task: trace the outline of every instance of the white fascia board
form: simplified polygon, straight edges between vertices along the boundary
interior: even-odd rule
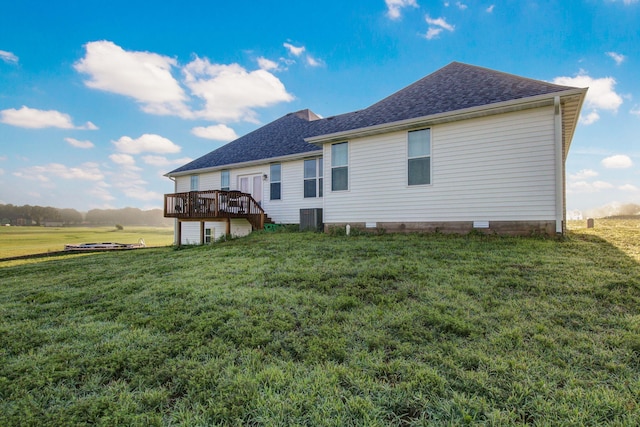
[[[168,178],[189,175],[200,174],[230,169],[235,169],[268,164],[273,163],[289,161],[307,158],[308,157],[317,157],[318,155],[322,155],[322,149],[317,149],[319,150],[277,157],[267,158],[250,161],[205,168],[195,169],[180,172],[172,174],[168,173],[163,176],[170,177]]]
[[[577,88],[558,92],[490,104],[420,117],[345,131],[305,138],[306,142],[320,146],[325,143],[341,141],[354,138],[369,136],[382,133],[405,130],[421,126],[427,126],[503,113],[518,111],[546,106],[554,106],[554,97],[559,96],[563,98],[568,96],[583,95],[587,90]]]

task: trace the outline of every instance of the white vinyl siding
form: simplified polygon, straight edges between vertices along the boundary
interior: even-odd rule
[[[277,223],[294,224],[299,223],[300,208],[323,208],[322,198],[304,198],[303,190],[304,172],[304,160],[281,162],[281,200],[270,200],[270,181],[263,181],[263,198],[262,206],[269,217]],[[256,166],[234,169],[230,169],[230,176],[231,190],[237,190],[238,176],[270,174],[270,163]],[[220,189],[221,179],[221,171],[200,174],[200,191]],[[176,179],[177,192],[189,192],[190,176],[181,176]],[[198,233],[195,238],[200,238]]]
[[[265,194],[263,198],[265,201],[263,205],[266,212],[276,223],[293,224],[299,224],[300,209],[315,208],[323,208],[323,198],[304,198],[304,160],[296,160],[281,163],[281,180],[282,184],[281,191],[282,200],[270,200],[269,194]],[[269,191],[268,186],[265,191]]]
[[[431,127],[431,168],[432,184],[428,186],[408,186],[407,181],[407,132],[396,132],[349,140],[349,193],[334,192],[324,193],[324,223],[355,222],[409,222],[494,220],[492,221],[555,220],[555,185],[553,107],[535,109],[439,125]],[[325,144],[325,158],[331,153],[331,144]]]
[[[182,245],[199,245],[201,237],[200,232],[200,222],[196,221],[184,221],[179,223],[182,227]],[[205,223],[205,240],[206,238],[206,230],[211,229],[211,241],[212,243],[224,236],[226,232],[226,221],[209,221]],[[244,219],[231,219],[231,235],[234,237],[241,237],[250,234],[252,228],[249,222]]]

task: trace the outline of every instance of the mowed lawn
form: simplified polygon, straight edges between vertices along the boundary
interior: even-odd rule
[[[172,245],[174,240],[173,227],[125,227],[121,230],[111,227],[32,227],[0,227],[0,259],[5,258],[35,254],[62,251],[65,244],[73,244],[95,242],[138,243],[139,239],[143,239],[148,246],[165,246]]]
[[[270,425],[274,426],[425,425],[637,425],[640,415],[640,221],[596,223],[596,229],[576,228],[564,239],[426,235],[330,235],[307,233],[255,233],[248,237],[207,246],[182,249],[166,248],[0,263],[0,426],[118,425]]]

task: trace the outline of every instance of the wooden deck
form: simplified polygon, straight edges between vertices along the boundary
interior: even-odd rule
[[[250,194],[237,191],[209,190],[205,191],[197,191],[169,194],[164,195],[164,217],[175,218],[185,221],[226,220],[234,218],[242,218],[247,219],[254,229],[263,229],[265,223],[271,222],[260,205],[256,202]]]

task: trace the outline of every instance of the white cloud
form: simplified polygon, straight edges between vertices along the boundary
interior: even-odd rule
[[[319,67],[323,65],[324,63],[321,61],[316,59],[309,55],[307,55],[306,59],[307,65],[311,66],[312,67]]]
[[[171,140],[155,134],[144,134],[135,140],[125,135],[116,141],[112,141],[118,151],[122,153],[133,154],[138,154],[144,152],[161,153],[176,153],[180,151],[181,147],[175,144]]]
[[[91,189],[87,193],[92,196],[105,201],[110,201],[115,200],[115,198],[108,189],[108,188],[112,187],[104,181],[100,181]]]
[[[486,12],[488,13],[492,13],[495,7],[495,5],[494,4],[490,5],[490,6],[486,8]]]
[[[629,111],[631,115],[632,114],[640,117],[640,106],[637,105]]]
[[[93,130],[98,128],[93,123],[89,122],[82,126],[78,127],[74,126],[70,115],[54,110],[44,110],[34,109],[24,106],[19,109],[7,109],[0,111],[0,122],[14,126],[26,128],[37,129],[52,127],[64,129],[86,129]]]
[[[180,85],[171,74],[171,68],[177,66],[177,61],[172,58],[149,52],[126,51],[112,42],[108,41],[98,41],[85,44],[86,53],[84,57],[74,65],[76,71],[90,75],[85,83],[88,87],[131,97],[141,103],[144,111],[155,114],[174,114],[184,117],[189,115],[189,111],[185,104],[187,97]]]
[[[437,19],[432,18],[428,15],[426,15],[425,18],[426,21],[429,26],[428,30],[425,36],[428,40],[435,38],[444,30],[452,32],[455,30],[455,26],[450,24],[443,18],[435,18]]]
[[[430,25],[437,26],[449,31],[454,31],[455,27],[446,22],[447,21],[443,18],[437,18],[435,19],[431,18],[427,15],[425,18],[426,22]]]
[[[304,53],[306,49],[304,46],[295,46],[289,43],[285,42],[283,45],[289,52],[292,55],[298,57],[302,55],[302,53]]]
[[[614,52],[606,52],[606,55],[613,59],[616,63],[616,65],[619,65],[627,58],[622,54]]]
[[[567,184],[567,192],[572,193],[593,193],[608,189],[614,188],[614,185],[607,182],[601,181],[590,182],[584,181],[578,181],[576,182],[571,182]]]
[[[135,160],[132,155],[119,153],[117,154],[113,154],[108,157],[113,162],[123,167],[131,169],[140,169],[135,167]]]
[[[176,159],[170,160],[163,156],[146,155],[142,157],[144,163],[154,166],[159,167],[174,165],[182,165],[191,162],[193,159],[187,157],[183,158]]]
[[[81,141],[73,138],[67,137],[69,138],[65,138],[65,141],[69,143],[71,145],[77,148],[87,149],[89,148],[93,148],[94,144],[90,141],[89,140]]]
[[[599,119],[599,110],[607,110],[615,113],[623,102],[622,98],[615,90],[616,81],[613,77],[595,78],[589,77],[582,69],[576,77],[556,77],[552,82],[556,84],[583,88],[588,87],[585,102],[585,107],[591,110],[588,114],[586,118],[582,117],[580,119],[583,124],[591,124]]]
[[[623,2],[625,5],[629,5],[637,3],[639,1],[640,1],[640,0],[627,0],[623,0]]]
[[[456,6],[461,10],[465,10],[469,7],[467,5],[462,3],[458,1],[457,3],[456,1]]]
[[[99,128],[94,124],[90,121],[86,121],[85,125],[78,127],[78,129],[89,130],[98,130]]]
[[[401,9],[407,7],[412,7],[416,8],[419,6],[415,0],[385,0],[388,9],[387,12],[387,16],[392,19],[399,19],[401,16]]]
[[[163,198],[163,195],[159,193],[147,190],[146,187],[147,182],[142,179],[138,173],[132,171],[122,170],[117,176],[117,178],[114,183],[114,187],[120,190],[125,196],[133,199],[147,201],[154,200],[161,202]]]
[[[613,169],[624,169],[632,167],[633,163],[630,157],[626,155],[616,155],[605,158],[601,161],[602,165],[606,168]]]
[[[233,129],[223,124],[222,124],[205,127],[196,127],[191,130],[191,133],[199,137],[207,139],[222,141],[230,141],[234,140],[238,138],[238,136]]]
[[[425,36],[427,38],[426,39],[430,40],[437,37],[443,30],[444,29],[440,28],[429,27],[427,32]]]
[[[569,175],[569,179],[574,180],[583,180],[597,176],[598,176],[598,172],[595,171],[591,169],[584,169],[582,170],[581,170],[575,174],[571,174]]]
[[[288,51],[290,55],[297,57],[301,57],[306,50],[306,47],[302,46],[297,47],[289,43],[284,43],[283,45]],[[305,62],[308,66],[315,67],[319,67],[324,65],[324,62],[311,56],[308,53],[305,57]],[[266,68],[260,67],[264,69]]]
[[[0,59],[8,63],[18,63],[19,59],[16,55],[11,52],[0,50]]]
[[[630,192],[640,192],[640,188],[634,185],[630,184],[626,184],[619,187],[620,190]]]
[[[259,57],[257,60],[260,69],[264,70],[269,71],[273,70],[276,71],[280,68],[277,62],[268,59],[263,57]]]
[[[86,162],[77,167],[69,167],[65,165],[57,163],[52,163],[42,166],[35,166],[23,169],[14,173],[14,175],[22,178],[44,182],[50,182],[52,176],[60,178],[73,180],[96,181],[104,179],[104,175],[99,168],[98,164],[91,162]]]
[[[290,102],[294,97],[288,93],[281,81],[272,74],[262,69],[249,72],[238,64],[224,65],[211,63],[206,59],[197,58],[184,68],[185,82],[194,95],[204,99],[205,103],[204,109],[196,113],[196,116],[204,119],[220,121],[238,121],[242,120],[256,122],[256,114],[253,108],[270,106],[280,102]]]
[[[292,101],[293,97],[288,93],[281,81],[268,70],[278,70],[278,64],[265,58],[258,58],[259,69],[251,72],[236,64],[225,65],[213,64],[206,59],[197,58],[181,68],[176,59],[150,52],[127,51],[109,41],[99,41],[86,44],[86,55],[74,65],[77,71],[90,75],[85,83],[88,87],[131,97],[139,103],[143,111],[152,114],[177,116],[186,119],[202,119],[220,121],[243,121],[257,122],[254,108],[271,106],[276,103]],[[305,47],[298,47],[285,43],[292,54],[301,55]],[[178,81],[171,73],[175,69],[182,71],[182,80]],[[204,101],[205,107],[200,110],[193,109],[192,105]],[[87,129],[94,125],[87,123]]]
[[[584,124],[585,125],[589,125],[595,122],[600,119],[600,115],[595,111],[592,111],[585,116],[581,114],[579,119],[580,123]]]

